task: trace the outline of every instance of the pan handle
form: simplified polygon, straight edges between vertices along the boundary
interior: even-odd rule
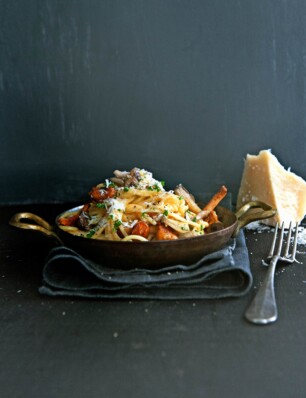
[[[238,222],[236,232],[235,230],[234,236],[236,236],[240,230],[242,228],[252,222],[270,218],[274,217],[277,213],[277,210],[273,208],[269,205],[263,202],[259,201],[251,201],[242,206],[235,214],[237,218]],[[259,211],[255,211],[256,208]]]
[[[9,224],[13,226],[21,229],[34,230],[39,232],[48,237],[51,237],[56,239],[58,243],[63,244],[62,240],[60,238],[53,230],[52,226],[46,221],[39,216],[32,213],[26,212],[21,212],[23,213],[18,213],[12,216],[9,222]]]

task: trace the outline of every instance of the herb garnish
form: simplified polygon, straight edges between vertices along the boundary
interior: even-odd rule
[[[93,238],[91,237],[95,234],[95,230],[93,229],[91,230],[86,234],[86,238]]]
[[[123,223],[119,220],[116,220],[114,224],[114,228],[116,229],[120,228],[118,227]]]
[[[160,192],[161,190],[161,188],[157,185],[159,184],[155,184],[151,186],[147,186],[149,187],[147,189],[151,191],[157,190],[155,191]]]

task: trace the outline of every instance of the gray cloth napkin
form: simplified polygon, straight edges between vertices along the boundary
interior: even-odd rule
[[[220,250],[205,256],[195,264],[189,265],[180,264],[166,267],[156,270],[137,269],[127,270],[114,269],[105,264],[97,264],[82,257],[74,251],[63,246],[52,249],[47,258],[43,270],[43,283],[39,290],[40,293],[52,296],[69,296],[89,298],[112,299],[200,299],[211,299],[242,296],[247,293],[252,285],[252,278],[248,253],[243,232],[241,230],[238,237],[230,240],[229,244]]]

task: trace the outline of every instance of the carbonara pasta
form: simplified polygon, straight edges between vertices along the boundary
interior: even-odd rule
[[[179,185],[175,191],[165,191],[164,182],[154,179],[151,172],[141,169],[135,168],[128,172],[115,171],[113,177],[94,187],[89,193],[90,201],[74,214],[63,215],[59,220],[60,228],[72,234],[93,239],[123,241],[173,240],[178,238],[199,236],[205,234],[208,226],[213,222],[218,221],[216,214],[213,210],[204,210],[198,207],[193,198],[186,189]]]

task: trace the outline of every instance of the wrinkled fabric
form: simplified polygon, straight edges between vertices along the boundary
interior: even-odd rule
[[[62,246],[52,249],[47,258],[43,270],[43,283],[39,290],[40,293],[52,296],[66,296],[103,299],[191,299],[212,299],[230,297],[238,297],[247,293],[252,285],[252,278],[248,253],[243,232],[241,230],[237,238],[231,239],[228,245],[219,251],[206,255],[199,261],[191,265],[180,264],[166,267],[155,270],[139,269],[123,270],[113,269],[110,264],[97,264],[84,258],[69,248]]]

